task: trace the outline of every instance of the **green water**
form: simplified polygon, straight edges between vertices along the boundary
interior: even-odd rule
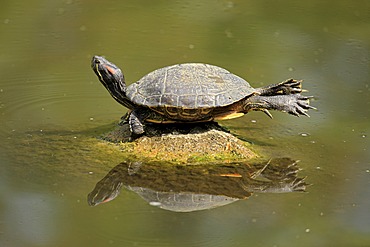
[[[370,246],[370,157],[369,153],[370,103],[370,3],[365,1],[105,1],[10,1],[3,3],[0,12],[0,123],[0,246],[317,246]],[[97,79],[89,66],[92,55],[104,55],[121,67],[128,82],[133,82],[152,70],[175,63],[192,62],[205,62],[223,67],[244,78],[256,87],[279,82],[287,78],[305,79],[303,85],[317,99],[311,102],[319,111],[310,111],[311,118],[297,118],[273,111],[274,119],[270,120],[262,113],[251,113],[242,118],[222,122],[231,132],[252,142],[270,157],[287,157],[299,161],[300,176],[307,176],[308,193],[268,194],[257,194],[222,207],[187,213],[177,213],[151,206],[134,192],[123,189],[118,197],[110,202],[91,208],[87,202],[87,196],[95,186],[113,167],[130,158],[95,139],[112,127],[127,110],[115,102]]]

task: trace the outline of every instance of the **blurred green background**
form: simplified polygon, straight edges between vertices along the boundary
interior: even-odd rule
[[[0,139],[0,246],[257,246],[370,246],[370,157],[369,152],[370,80],[369,69],[370,47],[370,1],[364,1],[143,1],[67,1],[4,1],[0,11]],[[303,87],[317,98],[311,104],[319,109],[310,112],[311,118],[294,118],[282,113],[274,113],[273,121],[260,113],[251,113],[242,118],[221,122],[230,130],[264,148],[265,152],[272,157],[285,156],[301,160],[300,165],[308,182],[313,184],[305,194],[262,194],[224,207],[191,213],[174,213],[151,206],[131,192],[123,190],[120,197],[109,203],[91,209],[86,202],[86,196],[100,179],[123,159],[109,148],[100,146],[95,138],[114,125],[126,111],[111,98],[89,67],[92,55],[103,55],[121,67],[128,82],[134,82],[152,70],[175,63],[192,62],[203,62],[223,67],[244,78],[256,87],[279,82],[287,78],[304,79]]]

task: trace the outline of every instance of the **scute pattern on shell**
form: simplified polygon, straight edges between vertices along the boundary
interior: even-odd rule
[[[217,107],[229,105],[240,100],[253,93],[254,89],[250,86],[248,82],[224,69],[216,66],[199,63],[190,63],[186,64],[181,64],[165,67],[154,71],[148,74],[135,83],[130,85],[127,89],[126,94],[135,104],[153,107],[161,107],[168,106],[191,109]]]

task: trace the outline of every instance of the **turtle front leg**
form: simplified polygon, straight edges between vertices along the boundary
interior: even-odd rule
[[[131,111],[128,116],[128,121],[131,133],[133,133],[137,135],[140,135],[144,133],[145,132],[144,127],[144,121],[147,115],[145,110],[143,111],[140,110],[142,109],[135,109]]]
[[[250,111],[262,111],[267,114],[271,119],[272,117],[268,110],[276,110],[289,113],[289,114],[297,116],[303,115],[309,117],[307,113],[308,109],[317,109],[309,105],[309,99],[314,97],[312,96],[304,96],[300,94],[289,94],[287,95],[263,96],[253,96],[247,99],[246,100],[243,105],[244,111],[242,112],[246,113]]]
[[[256,89],[258,93],[262,96],[287,95],[292,94],[297,94],[302,92],[303,91],[301,87],[302,80],[288,79],[280,83],[269,85],[265,87],[259,88]]]

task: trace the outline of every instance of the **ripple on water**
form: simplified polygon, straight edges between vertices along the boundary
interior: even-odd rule
[[[26,129],[30,126],[36,126],[40,124],[57,123],[62,123],[67,119],[72,122],[74,117],[77,119],[90,110],[92,112],[96,110],[98,104],[94,104],[101,96],[103,103],[106,96],[104,90],[94,90],[100,87],[91,86],[87,87],[90,83],[83,78],[78,82],[74,79],[55,76],[47,76],[30,79],[23,77],[14,78],[5,82],[1,87],[0,96],[0,115],[3,125],[0,131],[0,135],[3,136],[15,129],[20,130]],[[90,119],[90,115],[87,119]]]

